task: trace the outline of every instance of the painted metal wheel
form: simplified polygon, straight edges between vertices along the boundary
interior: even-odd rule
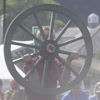
[[[80,19],[79,17],[74,14],[69,10],[63,7],[58,5],[47,4],[45,5],[40,5],[35,7],[29,8],[29,9],[22,12],[15,17],[12,21],[7,30],[5,40],[4,48],[5,60],[8,68],[13,77],[23,86],[31,91],[46,94],[56,94],[64,92],[72,88],[76,85],[82,80],[83,80],[86,75],[88,72],[91,64],[93,52],[92,43],[91,38],[88,31],[86,27]],[[16,68],[16,63],[18,63],[22,60],[23,54],[20,54],[20,58],[16,60],[13,56],[13,49],[12,51],[14,44],[18,47],[28,48],[32,50],[36,49],[37,53],[30,54],[30,55],[35,56],[40,55],[40,57],[34,65],[34,67],[24,76],[21,75]],[[46,88],[44,87],[45,83],[45,80],[48,72],[47,70],[49,61],[53,61],[54,71],[58,79],[59,86],[56,88]],[[71,80],[65,85],[60,85],[62,84],[59,70],[54,60],[55,58],[59,60],[62,64],[62,65],[67,67],[72,73],[75,77],[75,78]],[[41,86],[37,87],[33,85],[26,80],[26,78],[30,76],[41,62],[42,62],[45,61],[43,72],[41,78]],[[75,66],[69,66],[67,65],[67,61],[64,60],[68,58],[66,57],[71,54],[71,52],[75,51],[76,50],[80,53],[80,57],[75,63],[74,61]],[[37,45],[25,43],[22,42],[22,38],[17,38],[17,33],[20,37],[21,35],[23,30],[23,38],[27,35],[33,42],[35,41],[39,44]],[[43,38],[43,41],[39,40],[31,31],[33,26],[37,26],[40,31]],[[48,40],[46,37],[43,30],[43,26],[50,26],[50,34]],[[78,48],[83,48],[84,53]],[[52,37],[55,36],[55,38]]]

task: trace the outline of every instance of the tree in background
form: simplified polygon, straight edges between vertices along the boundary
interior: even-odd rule
[[[23,10],[28,9],[30,7],[41,4],[55,4],[57,3],[53,0],[6,0],[6,5],[7,3],[6,8],[7,12],[6,10],[7,14],[6,12],[6,28],[7,28],[9,24],[15,16]],[[22,31],[20,29],[18,33],[20,33],[22,34],[22,37],[19,37],[19,34],[15,34],[17,35],[14,37],[18,37],[16,38],[20,40],[21,39],[25,40],[29,39],[31,39],[26,36],[24,36]],[[2,0],[0,0],[0,11],[1,9],[0,13],[2,10]],[[32,23],[28,22],[28,26],[29,25]],[[43,19],[41,23],[44,23],[44,21]],[[47,18],[44,20],[47,21],[48,15]],[[44,17],[43,14],[42,17]]]
[[[2,5],[2,3],[3,5],[2,0],[0,0],[0,14],[1,16],[2,8],[3,8]]]

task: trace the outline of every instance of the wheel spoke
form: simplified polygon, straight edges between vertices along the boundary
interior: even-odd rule
[[[56,40],[56,42],[59,41],[59,40],[64,33],[71,23],[71,20],[69,20],[60,33]]]
[[[42,27],[39,20],[38,15],[37,17],[36,13],[32,14],[34,15],[35,19],[40,30],[42,36],[44,40],[46,40],[46,36],[45,35]]]
[[[68,63],[64,61],[64,59],[59,56],[57,57],[60,62],[72,72],[75,76],[79,76],[78,72],[75,71],[71,66],[67,64]]]
[[[32,34],[28,28],[24,25],[21,25],[20,23],[19,27],[25,31],[27,33],[29,33],[27,34],[34,38],[37,42],[41,44],[41,40],[40,40]]]
[[[32,48],[39,49],[39,47],[37,46],[26,44],[13,41],[12,40],[11,44],[21,46]]]
[[[50,38],[52,41],[53,37],[53,32],[55,19],[55,15],[54,11],[51,15],[51,19],[50,26]]]
[[[70,55],[72,52],[62,50],[58,50],[58,54],[59,53]],[[84,55],[79,55],[79,57],[86,58],[86,56]]]
[[[46,60],[44,64],[43,73],[42,74],[41,83],[41,87],[45,87],[45,85],[47,77],[48,65],[49,67],[48,62],[48,60]]]
[[[14,64],[15,64],[23,60],[22,56],[21,58],[16,59],[12,61]],[[35,57],[39,55],[39,52],[35,54],[31,53],[33,54],[30,54],[30,56]]]
[[[34,71],[43,60],[43,58],[41,56],[38,60],[33,66],[27,73],[25,77],[26,80],[31,74],[31,73],[35,72]]]
[[[15,64],[14,63],[15,69],[19,72],[17,73],[21,73],[20,74],[24,79],[25,75],[25,74],[21,68],[20,68]]]
[[[77,41],[83,39],[82,35],[81,37],[70,40],[60,44],[58,44],[59,47],[64,46]]]
[[[71,53],[72,52],[62,50],[58,50],[58,54],[59,53],[70,55]]]
[[[22,58],[19,58],[12,61],[14,64],[15,64],[23,60]]]
[[[61,74],[59,68],[60,67],[56,65],[58,64],[53,60],[52,64],[53,62],[53,64],[56,75],[56,76],[59,81],[60,86],[64,85],[63,84],[62,82],[63,82],[61,78]]]

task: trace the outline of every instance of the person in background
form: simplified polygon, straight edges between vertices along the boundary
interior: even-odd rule
[[[66,61],[68,66],[70,67],[73,60],[77,60],[79,57],[79,53],[77,51],[73,51],[67,58]],[[71,75],[72,75],[70,71],[67,69],[65,68],[67,67],[64,67],[62,75],[63,84],[65,84],[71,79]]]
[[[81,82],[75,86],[75,87],[64,94],[64,96],[62,96],[61,100],[89,100],[88,97],[88,91],[87,91],[84,89],[83,91],[82,86],[82,82],[84,81]],[[69,56],[68,55],[67,61],[69,66],[70,66],[72,61],[78,59],[79,58],[79,54],[75,51]],[[75,77],[71,72],[70,75],[70,80],[73,80]],[[65,74],[64,76],[66,77]],[[64,79],[65,79],[65,78],[64,77]]]
[[[0,80],[0,100],[4,100],[4,94],[2,89],[3,83],[1,79]]]
[[[100,100],[100,82],[97,82],[94,89],[94,95],[93,95],[89,97],[89,100]]]
[[[82,90],[81,87],[81,83],[80,83],[72,89],[63,96],[61,100],[89,100],[88,97],[88,92],[86,90]]]
[[[55,72],[53,68],[53,65],[51,61],[50,60],[48,65],[51,67],[48,67],[48,72],[47,79],[45,83],[45,88],[57,88],[57,80],[58,80],[55,74]],[[27,81],[32,82],[32,84],[37,85],[39,85],[40,87],[42,73],[43,71],[44,63],[46,62],[42,62],[32,74],[28,77]],[[26,89],[27,99],[28,100],[56,100],[56,95],[52,95],[48,94],[49,95],[44,95],[37,93],[32,93],[31,91],[27,91]],[[26,54],[26,56],[25,54],[23,58],[24,64],[24,72],[27,74],[28,71],[33,67],[35,62],[40,58],[40,55],[36,56],[37,57],[32,57],[28,54]],[[63,84],[66,84],[70,78],[70,73],[69,69],[66,69],[66,67],[64,67],[62,63],[57,59],[54,59],[57,65],[57,66],[60,71],[61,76],[63,81]],[[70,65],[72,60],[77,58],[78,54],[79,53],[74,52],[76,53],[73,52],[67,59],[67,63]],[[46,36],[48,39],[49,33],[49,27],[44,27],[43,29]],[[37,38],[40,38],[38,39],[43,40],[42,36],[41,35],[40,31],[38,31],[37,34]],[[65,80],[67,81],[64,81]]]
[[[15,80],[11,80],[10,82],[11,90],[6,91],[5,95],[5,99],[8,100],[25,100],[25,95],[24,90],[22,90],[21,91],[20,86]]]

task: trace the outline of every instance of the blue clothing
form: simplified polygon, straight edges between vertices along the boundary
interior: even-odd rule
[[[87,91],[83,90],[81,90],[79,94],[79,96],[77,100],[90,100],[88,99],[88,95]],[[71,92],[69,92],[63,96],[62,99],[63,100],[74,100],[76,99],[72,96]]]
[[[97,96],[95,95],[91,96],[90,95],[89,100],[99,100]]]

